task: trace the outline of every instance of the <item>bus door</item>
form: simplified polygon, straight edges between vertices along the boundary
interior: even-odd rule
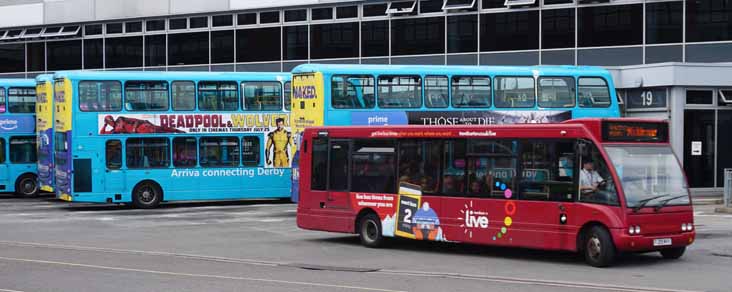
[[[122,141],[114,139],[116,140],[110,140],[106,142],[104,162],[105,164],[104,184],[105,192],[109,195],[121,194],[126,189],[125,187],[126,177],[125,172],[122,168]]]
[[[350,140],[330,140],[328,153],[329,157],[328,162],[328,193],[323,207],[333,209],[351,209],[349,187],[349,159],[351,144]]]
[[[7,190],[8,188],[8,167],[6,163],[6,152],[5,139],[1,138],[0,139],[0,190]]]

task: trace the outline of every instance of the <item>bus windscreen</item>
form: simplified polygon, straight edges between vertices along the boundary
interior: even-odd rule
[[[627,142],[664,143],[668,142],[668,123],[648,122],[640,122],[610,121],[608,122],[604,122],[602,128],[602,134],[604,142]]]

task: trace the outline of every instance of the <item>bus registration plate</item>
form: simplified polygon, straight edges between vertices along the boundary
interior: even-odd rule
[[[672,242],[671,238],[663,238],[659,239],[654,239],[653,244],[655,246],[668,246],[672,244]]]

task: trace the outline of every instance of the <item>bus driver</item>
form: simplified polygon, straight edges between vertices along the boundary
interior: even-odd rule
[[[594,169],[594,165],[593,161],[588,159],[584,161],[583,166],[580,172],[580,190],[581,194],[591,194],[595,193],[602,184],[604,180],[600,174]]]

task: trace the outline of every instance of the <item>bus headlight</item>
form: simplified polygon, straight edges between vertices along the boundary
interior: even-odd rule
[[[641,232],[640,226],[635,226],[635,234],[640,234]]]
[[[634,235],[636,235],[640,234],[641,231],[640,226],[630,226],[628,232],[629,230],[629,234]]]

